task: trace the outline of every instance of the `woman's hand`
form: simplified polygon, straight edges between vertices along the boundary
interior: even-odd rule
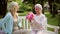
[[[19,31],[21,29],[25,29],[23,27],[19,27]]]
[[[33,19],[33,21],[35,25],[38,29],[43,29],[42,24],[41,24],[35,19]]]

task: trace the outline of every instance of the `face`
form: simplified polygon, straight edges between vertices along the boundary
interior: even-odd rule
[[[15,4],[15,11],[17,12],[19,9],[18,3],[16,6]]]
[[[40,8],[37,6],[36,8],[35,6],[35,10],[36,14],[40,14]]]

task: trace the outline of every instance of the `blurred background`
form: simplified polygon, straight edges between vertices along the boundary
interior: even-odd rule
[[[42,5],[43,9],[43,12],[42,13],[46,15],[48,21],[48,25],[49,24],[57,26],[60,26],[60,0],[0,0],[0,18],[3,18],[6,14],[8,12],[7,9],[7,4],[8,6],[10,2],[14,1],[18,2],[20,8],[19,8],[18,12],[19,16],[26,16],[28,12],[32,12],[35,13],[34,10],[34,5],[38,3]],[[48,29],[48,30],[52,30],[53,32],[53,29],[49,28]],[[59,34],[60,34],[60,28],[59,30]]]

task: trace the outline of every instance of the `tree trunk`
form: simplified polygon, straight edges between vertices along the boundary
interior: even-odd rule
[[[54,15],[58,14],[57,7],[57,6],[54,2],[53,7],[53,12],[52,17],[57,17]]]
[[[51,13],[52,15],[52,5],[53,7],[52,2],[51,0],[48,0],[50,8],[49,6],[50,15]]]
[[[32,2],[33,2],[32,10],[34,14],[36,14],[35,9],[35,7],[34,7],[36,3],[35,1],[37,0],[33,0]]]

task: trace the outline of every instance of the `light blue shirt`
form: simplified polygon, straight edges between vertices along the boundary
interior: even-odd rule
[[[14,23],[13,18],[10,12],[8,12],[4,18],[2,20],[0,24],[2,24],[0,26],[1,26],[5,33],[12,34],[13,28]],[[6,28],[4,24],[6,23]],[[20,23],[18,22],[19,23],[18,25],[18,27]]]

